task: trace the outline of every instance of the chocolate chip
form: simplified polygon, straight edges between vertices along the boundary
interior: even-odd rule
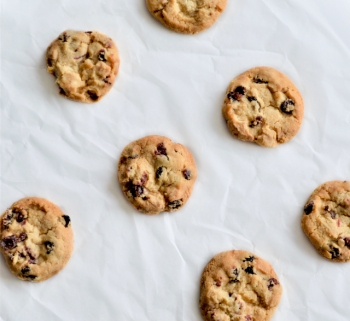
[[[229,297],[232,297],[233,293],[230,293],[229,291],[228,295],[229,293]]]
[[[65,31],[60,39],[59,37],[59,41],[60,40],[64,42],[67,42],[67,40],[70,36],[67,35]]]
[[[30,268],[27,266],[25,266],[25,267],[21,269],[21,273],[24,274],[26,274],[30,272]]]
[[[257,101],[257,98],[253,96],[249,96],[247,97],[250,102],[255,101]]]
[[[329,251],[332,257],[330,258],[334,259],[339,257],[340,256],[340,252],[338,248],[331,246],[330,245],[331,250]]]
[[[64,219],[65,223],[65,227],[69,227],[68,226],[71,220],[69,216],[67,215],[63,215],[62,218]]]
[[[91,55],[87,52],[85,56],[86,56],[86,58],[87,60],[90,56]]]
[[[98,96],[94,91],[89,90],[88,89],[87,94],[90,96],[91,100],[95,101],[98,100],[99,97]]]
[[[261,116],[257,116],[255,120],[252,120],[249,126],[251,128],[253,128],[257,126],[262,123],[263,117]]]
[[[329,213],[332,219],[335,219],[336,217],[336,213],[335,212],[331,210],[330,212],[329,210]]]
[[[163,167],[159,167],[156,171],[156,178],[158,178],[159,179],[162,174],[163,170]]]
[[[130,192],[134,198],[137,197],[139,197],[144,194],[144,190],[143,186],[134,184],[131,182],[129,182],[126,186],[127,188]]]
[[[171,209],[176,209],[180,207],[181,207],[182,203],[181,200],[175,200],[173,201],[168,203],[168,207]]]
[[[25,275],[25,277],[30,279],[33,280],[38,276],[32,275]]]
[[[60,95],[67,96],[66,92],[60,87],[59,86],[60,91],[59,92]]]
[[[238,86],[234,91],[228,93],[228,96],[227,94],[228,99],[235,100],[239,101],[245,94],[246,92],[246,88],[242,86]]]
[[[345,245],[350,248],[350,237],[348,238],[344,238]]]
[[[46,248],[47,251],[46,254],[49,254],[53,251],[54,247],[54,243],[50,241],[45,241],[44,244]]]
[[[280,106],[281,111],[287,114],[292,114],[292,112],[293,112],[295,108],[295,104],[293,100],[292,99],[288,99],[284,101]]]
[[[6,213],[8,214],[4,216],[6,217],[4,217],[2,222],[3,226],[4,229],[8,229],[8,227],[12,222],[14,215],[14,211],[10,211],[12,212]]]
[[[186,169],[182,171],[183,174],[186,180],[190,180],[191,178],[191,171],[190,171]]]
[[[14,249],[17,245],[17,237],[15,235],[11,235],[11,236],[6,237],[1,240],[1,245],[4,250],[9,250]]]
[[[304,209],[304,213],[307,215],[308,215],[313,211],[314,203],[312,200],[310,203],[305,205]]]
[[[18,213],[16,219],[17,222],[19,223],[23,222],[23,221],[25,218],[23,214],[22,213]]]
[[[84,33],[90,34],[93,32],[91,31],[87,31]]]
[[[27,234],[25,232],[21,232],[23,233],[20,233],[19,237],[17,239],[18,243],[19,242],[23,241],[27,239]]]
[[[155,155],[162,155],[167,156],[167,152],[166,147],[165,148],[163,141],[161,144],[160,142],[157,146],[157,150],[155,151]]]
[[[255,274],[253,270],[253,267],[252,266],[248,266],[244,271],[249,274]]]
[[[272,278],[271,277],[268,281],[268,290],[271,290],[274,286],[279,284],[280,283],[276,280],[278,279]]]
[[[99,51],[98,60],[101,61],[105,62],[107,61],[105,55],[105,51],[106,50],[102,49]]]
[[[263,84],[261,83],[266,84],[268,83],[268,81],[264,81],[264,80],[258,77],[256,77],[253,79],[254,83]]]
[[[128,155],[128,159],[134,159],[138,158],[138,154],[133,155],[129,156]]]
[[[327,211],[329,210],[329,206],[328,205],[324,207],[324,210]]]
[[[255,258],[254,256],[249,256],[249,257],[244,259],[243,262],[253,262]]]
[[[240,282],[238,279],[239,272],[237,268],[236,268],[232,270],[232,274],[236,277],[232,278],[231,277],[229,283],[235,283]]]
[[[47,60],[47,65],[50,67],[52,67],[53,63],[53,59],[49,58]]]

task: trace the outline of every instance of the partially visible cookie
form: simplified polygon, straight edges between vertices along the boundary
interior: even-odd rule
[[[221,253],[217,255],[207,264],[202,275],[200,289],[200,308],[204,321],[266,321],[270,319],[279,303],[282,293],[282,287],[274,270],[268,262],[247,251],[235,250]]]
[[[289,141],[297,134],[302,122],[304,110],[304,106],[302,96],[296,87],[289,78],[280,72],[270,67],[255,67],[243,73],[231,81],[226,93],[226,97],[222,108],[223,116],[232,135],[240,140],[253,142],[266,147],[274,147],[278,145]]]
[[[166,27],[178,33],[191,34],[197,33],[209,28],[217,19],[224,10],[226,6],[227,0],[146,0],[147,6],[151,14]]]
[[[35,282],[39,282],[47,279],[59,272],[67,263],[71,255],[73,248],[73,234],[69,216],[64,214],[58,206],[44,199],[33,197],[30,197],[19,200],[3,213],[0,220],[1,243],[0,249],[4,256],[7,264],[13,274],[23,280]]]
[[[46,56],[47,66],[47,71],[56,77],[56,82],[59,87],[59,93],[65,97],[77,101],[89,103],[95,102],[99,100],[111,89],[118,71],[120,62],[117,48],[113,40],[105,35],[96,31],[88,31],[84,32],[68,30],[60,34],[58,38],[51,43],[47,50]]]
[[[343,262],[350,261],[350,181],[331,181],[323,184],[314,191],[308,200],[304,208],[304,213],[301,222],[302,228],[309,239],[319,253],[326,258],[336,262]]]
[[[135,141],[126,146],[121,155],[118,167],[118,178],[125,196],[136,209],[142,212],[150,215],[157,214],[164,211],[173,212],[179,209],[186,203],[192,192],[193,187],[197,177],[197,172],[195,162],[190,151],[184,146],[180,144],[172,142],[169,138],[155,135],[145,137]]]

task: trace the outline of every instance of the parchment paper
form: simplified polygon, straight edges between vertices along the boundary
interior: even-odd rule
[[[209,259],[219,252],[232,249],[249,250],[269,261],[275,269],[284,288],[284,294],[273,320],[295,321],[350,320],[349,290],[350,280],[350,264],[331,263],[318,255],[300,228],[302,209],[311,192],[325,180],[350,180],[350,63],[350,2],[346,0],[331,1],[309,0],[229,0],[226,9],[214,26],[205,32],[192,36],[177,34],[166,29],[148,14],[144,0],[3,0],[1,16],[1,212],[18,199],[28,196],[45,197],[58,205],[71,217],[75,236],[75,249],[68,265],[56,276],[40,284],[20,281],[9,272],[2,257],[0,261],[0,321],[51,320],[116,320],[155,321],[202,320],[198,306],[200,276]],[[304,97],[305,115],[301,130],[293,140],[273,150],[236,140],[229,134],[221,113],[221,107],[229,81],[247,68],[264,65],[279,69],[294,81]],[[191,198],[184,208],[173,214],[167,213],[152,217],[137,213],[123,197],[116,178],[118,159],[123,148],[132,141],[149,134],[164,135],[191,148],[200,173]],[[66,29],[81,30],[98,30],[112,37],[118,46],[121,59],[120,73],[111,91],[101,102],[90,105],[70,101],[60,97],[52,76],[46,72],[45,51],[50,42]]]

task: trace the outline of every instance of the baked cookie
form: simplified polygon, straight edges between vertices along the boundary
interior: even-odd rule
[[[89,31],[83,32],[68,30],[59,35],[59,37],[51,43],[47,50],[46,58],[47,64],[47,71],[56,77],[56,82],[59,87],[59,93],[65,97],[77,101],[89,103],[98,101],[111,89],[118,71],[120,62],[117,48],[112,39],[96,31]]]
[[[187,201],[190,196],[197,177],[197,172],[195,162],[189,150],[181,144],[174,143],[168,138],[161,136],[147,136],[131,143],[125,147],[121,155],[118,167],[118,176],[124,195],[137,210],[150,215],[157,214],[164,211],[173,212],[181,208]]]
[[[19,200],[3,213],[0,223],[1,239],[1,251],[4,255],[7,264],[13,274],[23,280],[35,282],[39,282],[47,279],[59,272],[67,263],[71,255],[73,248],[73,234],[69,216],[64,214],[56,205],[42,198],[30,197]]]
[[[282,288],[275,272],[270,264],[264,260],[247,251],[235,250],[221,253],[217,255],[207,264],[202,275],[200,290],[200,308],[204,321],[266,321],[270,319],[279,303],[282,293]]]
[[[280,144],[287,142],[295,136],[301,125],[303,117],[304,108],[302,96],[292,81],[279,71],[269,67],[256,67],[245,72],[232,80],[227,90],[226,97],[223,106],[222,111],[228,127],[232,135],[243,141],[253,142],[266,147],[274,147]]]
[[[209,28],[216,20],[225,9],[227,0],[146,0],[147,6],[151,14],[166,27],[178,33],[191,34],[197,33]]]
[[[318,252],[323,256],[333,261],[340,262],[350,261],[350,182],[344,181],[331,181],[323,184],[316,189],[312,194],[305,205],[301,223],[303,230]]]

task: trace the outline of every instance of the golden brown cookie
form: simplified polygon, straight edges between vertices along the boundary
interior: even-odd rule
[[[282,287],[274,270],[268,262],[260,258],[249,252],[240,250],[234,250],[221,253],[217,255],[207,264],[202,275],[200,289],[200,308],[204,321],[268,321],[272,316],[279,303],[282,293]]]
[[[232,135],[240,140],[253,142],[266,147],[274,147],[278,145],[289,141],[297,134],[302,122],[304,110],[303,98],[296,87],[289,78],[280,72],[270,67],[255,67],[243,73],[231,81],[226,93],[226,97],[222,108],[223,116]]]
[[[73,234],[69,216],[64,214],[58,206],[44,199],[33,197],[28,197],[15,202],[12,206],[4,212],[0,219],[1,225],[0,229],[1,243],[0,249],[4,256],[7,264],[13,274],[23,280],[35,282],[39,282],[47,279],[59,272],[67,263],[71,255],[73,248]]]
[[[147,6],[151,14],[166,27],[178,33],[191,34],[197,33],[209,28],[217,19],[224,10],[225,9],[227,0],[146,0]]]
[[[301,225],[306,235],[319,253],[326,258],[336,262],[343,262],[350,261],[350,181],[331,181],[323,184],[314,191],[308,200],[304,208]]]
[[[99,100],[111,89],[118,71],[120,62],[117,48],[112,39],[103,34],[96,31],[90,31],[84,32],[68,30],[59,35],[59,37],[51,43],[47,50],[46,58],[47,62],[47,71],[56,77],[56,82],[59,87],[59,93],[65,97],[77,101],[89,103],[95,102]]]
[[[192,192],[193,187],[197,177],[197,172],[195,162],[190,151],[184,146],[180,144],[172,142],[169,138],[161,136],[153,136],[145,137],[133,142],[126,146],[121,155],[118,167],[118,178],[125,196],[136,209],[142,212],[150,215],[157,214],[164,211],[173,212],[179,209],[186,203]]]

